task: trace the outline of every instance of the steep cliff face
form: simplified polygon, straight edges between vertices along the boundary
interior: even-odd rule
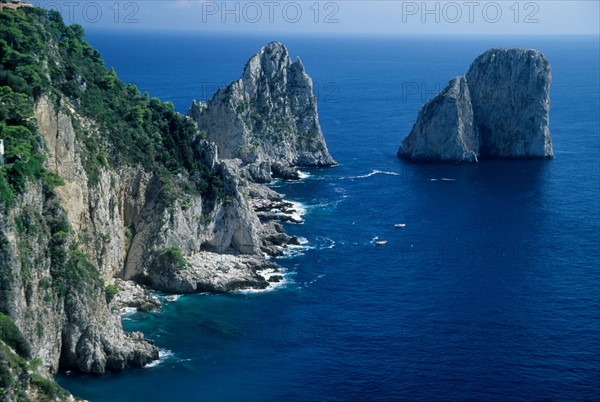
[[[505,158],[552,158],[553,153],[549,128],[549,91],[551,76],[549,64],[541,53],[534,50],[512,49],[492,49],[479,56],[472,64],[466,76],[454,78],[441,93],[422,107],[410,134],[403,142],[398,152],[400,157],[416,161],[459,161],[476,162],[478,157]]]
[[[417,161],[426,161],[430,160],[451,161],[459,160],[470,161],[477,161],[478,139],[476,132],[473,126],[473,113],[469,90],[465,77],[458,77],[451,80],[445,89],[421,109],[419,116],[410,134],[403,142],[399,152],[402,157]]]
[[[544,158],[553,156],[553,152],[549,127],[549,112],[550,108],[549,91],[551,80],[551,72],[549,64],[543,54],[536,50],[514,49],[492,49],[479,56],[472,64],[466,76],[470,89],[476,127],[481,137],[480,155],[507,158]]]
[[[98,267],[104,280],[110,280],[121,268],[128,247],[123,228],[131,224],[131,220],[145,205],[144,194],[152,176],[140,168],[124,166],[116,170],[100,169],[98,184],[90,187],[88,176],[82,164],[81,145],[76,137],[73,122],[76,122],[87,135],[100,136],[95,122],[78,114],[72,104],[63,101],[63,108],[56,107],[47,95],[42,95],[35,104],[34,116],[46,146],[48,168],[62,178],[64,184],[55,189],[60,204],[64,209],[66,216],[74,235],[81,239],[81,247]]]
[[[102,182],[90,191],[87,186],[87,177],[82,166],[70,116],[62,112],[57,112],[45,96],[36,104],[35,117],[48,149],[48,162],[65,180],[65,185],[57,187],[56,193],[50,193],[39,183],[30,182],[8,214],[2,214],[0,229],[2,248],[1,261],[3,286],[0,295],[0,309],[12,317],[32,347],[32,351],[52,372],[62,368],[100,374],[107,370],[121,370],[127,366],[140,367],[159,357],[157,349],[143,339],[142,334],[124,334],[119,317],[108,309],[104,285],[118,270],[126,250],[122,223],[116,231],[117,223],[112,214],[118,206],[114,199],[115,195],[104,190]]]
[[[124,334],[119,318],[108,309],[103,283],[95,266],[90,263],[79,249],[73,233],[61,229],[68,228],[66,216],[55,197],[47,194],[41,186],[30,185],[18,200],[18,206],[11,210],[10,214],[2,216],[0,224],[0,264],[2,271],[2,291],[0,295],[0,309],[15,320],[17,325],[31,346],[32,354],[40,358],[46,367],[53,371],[64,368],[78,369],[85,372],[101,374],[107,369],[118,370],[127,366],[140,367],[159,357],[157,349],[143,339],[142,334]],[[73,252],[69,257],[68,249]]]
[[[294,167],[305,166],[330,166],[335,164],[327,149],[318,119],[317,106],[311,79],[306,73],[300,58],[292,63],[286,48],[281,43],[273,42],[263,48],[248,61],[241,79],[218,91],[207,105],[194,102],[189,112],[198,124],[199,128],[207,132],[209,140],[217,144],[220,157],[224,159],[238,158],[248,165],[248,172],[256,182],[270,182],[270,173],[283,178],[299,178]]]
[[[209,290],[222,291],[244,288],[265,288],[269,284],[256,272],[272,265],[261,255],[259,232],[261,223],[240,189],[240,181],[245,183],[234,166],[218,160],[213,144],[201,140],[195,147],[202,148],[203,162],[222,179],[224,196],[219,199],[207,199],[199,195],[187,194],[184,199],[176,199],[171,206],[163,204],[158,196],[165,191],[161,178],[139,166],[121,166],[117,168],[104,168],[99,172],[97,185],[89,186],[89,179],[81,162],[81,150],[73,126],[73,120],[90,135],[97,135],[98,130],[94,122],[79,115],[67,102],[60,111],[44,95],[36,104],[35,115],[41,133],[47,144],[49,167],[64,179],[64,184],[56,188],[57,199],[65,209],[67,219],[76,238],[81,239],[82,248],[99,268],[104,280],[108,282],[115,276],[144,283],[157,290],[190,293]],[[210,272],[226,272],[221,277]],[[181,277],[188,284],[183,287]],[[237,257],[227,258],[223,254]]]

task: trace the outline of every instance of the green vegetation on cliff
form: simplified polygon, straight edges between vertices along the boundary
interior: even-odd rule
[[[54,382],[36,372],[41,362],[38,358],[31,359],[30,352],[30,346],[10,317],[0,313],[0,400],[30,401],[33,394],[45,400],[65,400],[70,394]]]
[[[84,30],[78,25],[66,26],[57,12],[31,8],[0,11],[0,138],[4,143],[4,159],[0,167],[0,302],[0,399],[50,399],[63,398],[67,394],[44,376],[45,368],[31,369],[31,355],[39,351],[40,341],[49,331],[39,322],[40,311],[49,311],[59,316],[69,308],[86,303],[92,306],[86,316],[73,315],[79,322],[70,324],[84,326],[106,300],[114,296],[116,288],[104,284],[98,265],[102,262],[92,253],[87,232],[78,233],[70,226],[66,209],[58,195],[60,186],[74,184],[72,179],[59,177],[47,161],[47,154],[60,165],[59,155],[49,152],[35,117],[43,110],[57,112],[57,121],[64,125],[64,117],[70,117],[76,139],[74,153],[81,161],[87,175],[89,192],[95,191],[106,169],[117,175],[121,166],[140,167],[146,172],[154,174],[153,189],[161,188],[158,210],[176,205],[174,201],[186,199],[183,194],[201,195],[210,202],[226,198],[221,173],[203,164],[204,136],[190,119],[175,112],[172,103],[164,103],[119,80],[114,70],[106,68],[99,53],[84,40]],[[170,248],[165,255],[179,264],[185,263],[179,248]],[[23,295],[32,311],[25,314],[16,300]],[[111,244],[111,233],[102,232],[102,248]],[[131,245],[133,233],[131,227],[125,231],[126,244]],[[54,107],[39,107],[49,103]]]
[[[69,290],[81,291],[85,288],[103,289],[102,281],[95,266],[90,263],[73,238],[62,208],[54,195],[54,188],[65,183],[47,167],[45,146],[34,116],[35,101],[46,95],[57,108],[70,116],[76,133],[78,150],[88,177],[88,184],[92,187],[98,183],[100,171],[104,168],[126,165],[142,166],[146,171],[155,173],[162,184],[161,203],[170,207],[183,192],[201,194],[213,200],[224,195],[221,176],[200,162],[203,135],[190,119],[175,112],[172,104],[141,94],[136,86],[124,84],[112,69],[106,69],[99,53],[85,41],[83,28],[77,25],[65,26],[59,13],[32,8],[0,12],[0,137],[5,144],[4,163],[0,167],[0,213],[8,213],[14,205],[17,196],[26,190],[28,183],[42,183],[47,199],[47,210],[42,218],[27,214],[15,219],[22,277],[28,282],[35,264],[29,257],[29,250],[38,235],[49,236],[48,252],[51,263],[52,286],[58,296],[64,297]],[[11,267],[3,266],[0,272],[10,276]]]
[[[32,118],[34,101],[43,95],[49,95],[60,108],[66,100],[76,106],[76,113],[93,121],[98,130],[86,130],[73,118],[85,169],[91,186],[97,183],[100,169],[107,166],[117,166],[122,164],[139,165],[150,171],[156,172],[169,190],[164,203],[173,202],[173,193],[194,191],[210,197],[221,196],[223,186],[220,178],[199,161],[197,140],[204,138],[191,120],[175,112],[171,102],[162,103],[146,94],[142,95],[134,85],[125,85],[117,76],[114,70],[106,69],[100,54],[85,41],[83,28],[78,25],[66,26],[57,12],[31,8],[24,8],[16,11],[6,10],[0,14],[0,136],[5,142],[5,167],[0,170],[0,200],[5,208],[12,206],[15,194],[21,193],[27,180],[42,180],[50,191],[62,181],[44,168],[43,146]],[[190,180],[180,181],[175,178],[180,175]]]
[[[43,179],[50,190],[61,181],[56,176],[46,171],[43,166],[45,159],[41,151],[42,146],[36,131],[36,126],[32,119],[34,99],[50,88],[50,83],[44,71],[43,62],[47,57],[50,39],[45,23],[50,27],[54,27],[60,18],[57,13],[47,14],[38,10],[5,10],[0,15],[0,138],[4,139],[5,151],[5,165],[0,171],[0,201],[6,209],[13,205],[15,193],[23,192],[26,181]]]
[[[22,335],[19,330],[15,325],[11,318],[1,313],[0,314],[0,340],[10,347],[15,350],[18,355],[24,358],[29,358],[31,353],[30,347],[26,339]]]

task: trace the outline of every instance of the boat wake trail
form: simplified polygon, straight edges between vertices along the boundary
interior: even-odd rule
[[[398,176],[402,175],[401,174],[397,172],[385,171],[378,170],[374,170],[370,172],[370,173],[362,175],[346,177],[344,178],[352,180],[357,179],[362,179],[369,178],[375,175],[380,174]]]

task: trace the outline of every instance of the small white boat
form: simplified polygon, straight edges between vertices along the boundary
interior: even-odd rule
[[[400,224],[396,224],[393,226],[397,229],[406,227],[406,224],[402,223],[398,223]]]
[[[378,240],[380,241],[376,241],[375,244],[378,245],[385,245],[387,244],[387,240]]]

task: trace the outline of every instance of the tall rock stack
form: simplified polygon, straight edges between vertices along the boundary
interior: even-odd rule
[[[272,42],[263,48],[248,61],[242,77],[227,87],[219,90],[207,105],[193,102],[189,114],[208,135],[207,139],[217,144],[219,157],[223,159],[237,158],[242,160],[250,176],[257,182],[267,182],[271,180],[271,175],[287,179],[299,178],[297,167],[333,166],[335,162],[328,152],[318,119],[317,104],[313,91],[312,79],[307,75],[300,59],[292,62],[285,46],[277,42]]]
[[[434,161],[451,162],[455,161],[476,162],[478,157],[499,158],[552,158],[553,152],[549,128],[549,89],[551,81],[551,72],[549,64],[544,55],[535,50],[513,49],[492,49],[476,58],[465,77],[458,77],[452,80],[441,93],[422,107],[411,132],[403,142],[398,152],[399,157],[415,161]]]
[[[450,81],[445,89],[421,109],[419,117],[410,134],[404,141],[400,150],[401,156],[417,161],[437,160],[444,161],[454,161],[458,160],[471,161],[477,161],[478,137],[473,125],[473,113],[469,90],[465,77],[456,77]]]

